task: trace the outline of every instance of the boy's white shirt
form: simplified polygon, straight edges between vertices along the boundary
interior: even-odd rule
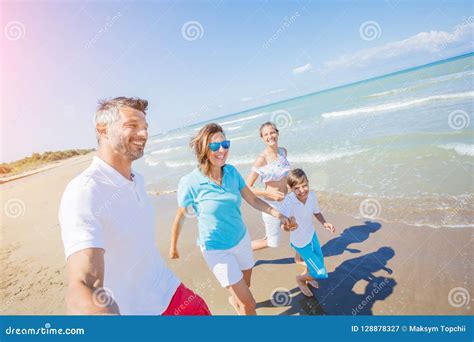
[[[306,203],[303,204],[297,197],[295,193],[291,192],[287,195],[281,208],[281,212],[288,217],[295,217],[298,227],[298,228],[290,232],[290,242],[296,247],[302,248],[311,242],[314,234],[315,234],[314,215],[320,213],[320,209],[317,197],[315,191],[309,191]]]

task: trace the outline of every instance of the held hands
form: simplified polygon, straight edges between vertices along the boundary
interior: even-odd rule
[[[295,230],[298,226],[294,217],[288,218],[287,217],[282,215],[281,219],[280,217],[281,223],[281,228],[285,230],[286,231],[291,231]]]
[[[336,230],[333,224],[326,222],[323,225],[324,227],[332,233],[334,234]]]
[[[177,248],[175,247],[170,247],[169,254],[169,258],[172,259],[177,259],[179,258],[179,254]]]

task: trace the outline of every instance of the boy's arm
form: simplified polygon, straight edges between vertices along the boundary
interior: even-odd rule
[[[317,220],[327,229],[331,231],[331,233],[333,233],[335,232],[335,228],[334,225],[326,221],[322,213],[320,212],[316,214],[314,214],[314,215]]]

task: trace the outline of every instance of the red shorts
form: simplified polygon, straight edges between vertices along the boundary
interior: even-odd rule
[[[183,315],[212,315],[207,305],[203,299],[198,295],[181,283],[173,296],[169,305],[162,315],[166,316]]]

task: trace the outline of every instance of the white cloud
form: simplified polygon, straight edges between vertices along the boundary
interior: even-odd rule
[[[421,32],[415,35],[403,40],[392,42],[379,46],[367,49],[360,50],[354,53],[341,56],[331,61],[325,63],[324,69],[335,69],[351,67],[362,67],[371,65],[376,62],[398,59],[421,53],[436,54],[440,57],[451,57],[456,52],[462,53],[471,50],[473,46],[472,39],[474,32],[474,23],[469,22],[462,25],[456,26],[452,32],[440,31]]]
[[[248,102],[253,100],[253,98],[251,97],[245,97],[240,100],[243,102]]]
[[[307,72],[312,70],[312,65],[309,63],[302,66],[294,68],[293,71],[294,74],[299,74]]]
[[[260,96],[263,97],[267,96],[272,95],[283,92],[286,90],[284,89],[274,89],[276,90],[272,90],[265,93]]]

